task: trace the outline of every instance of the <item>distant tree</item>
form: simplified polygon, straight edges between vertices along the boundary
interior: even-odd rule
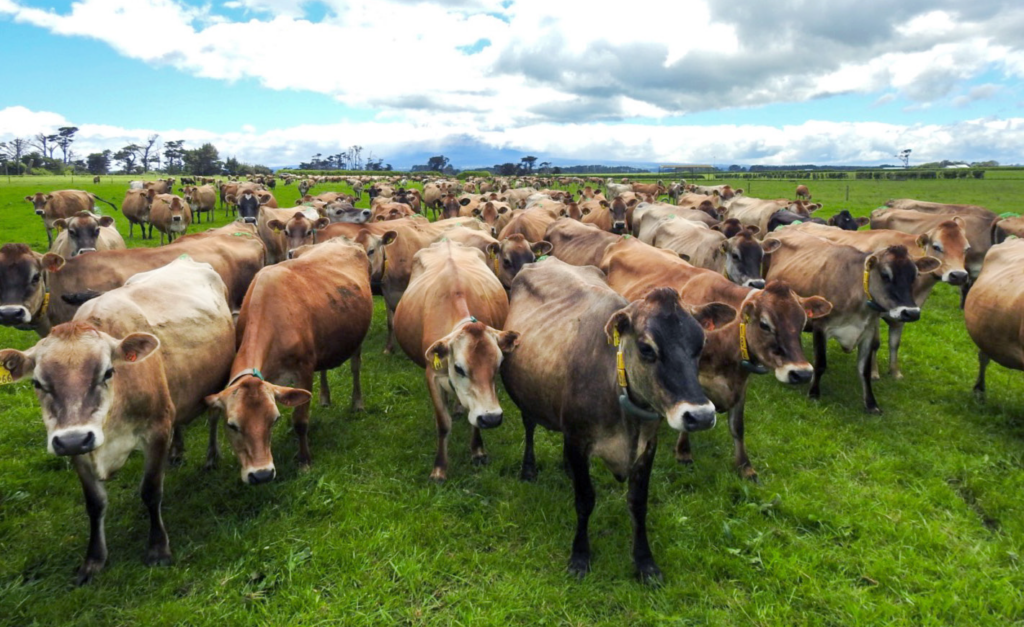
[[[28,140],[21,138],[15,138],[5,143],[0,143],[0,148],[11,161],[20,162],[30,146]]]
[[[110,150],[105,150],[100,153],[92,153],[87,156],[86,161],[86,169],[91,173],[95,175],[108,174],[112,154]]]
[[[729,172],[741,172],[745,169],[742,166],[733,164],[735,165],[730,165],[728,169]]]
[[[533,173],[534,165],[538,158],[534,156],[526,156],[521,159],[521,163],[524,170]]]
[[[31,142],[31,146],[38,148],[42,155],[47,156],[52,156],[52,152],[56,147],[55,142],[57,135],[48,135],[45,133],[37,133]],[[54,142],[54,146],[50,147],[51,138]]]
[[[557,166],[553,168],[552,173],[558,175],[558,174],[562,174],[562,168]]]
[[[66,165],[69,161],[70,156],[70,147],[74,140],[74,135],[79,130],[78,127],[68,126],[68,127],[59,127],[56,141],[57,145],[61,148],[63,156],[63,161]]]
[[[448,165],[450,161],[448,158],[442,155],[440,155],[429,158],[426,165],[428,170],[432,170],[440,172],[444,170]]]
[[[184,161],[186,171],[193,175],[208,176],[220,174],[223,172],[223,164],[219,159],[219,154],[216,148],[210,143],[205,143],[199,149],[185,150]]]
[[[181,173],[183,169],[184,146],[184,140],[164,141],[164,149],[163,153],[165,158],[166,169],[169,174],[176,174]]]
[[[393,169],[392,165],[389,162],[387,165],[386,163],[382,169],[385,171],[392,171]]]
[[[228,175],[235,176],[242,173],[242,167],[243,167],[235,157],[229,157],[224,163],[224,170]]]
[[[513,176],[518,172],[519,168],[516,164],[510,162],[503,164],[495,166],[495,169],[498,174],[502,176]]]
[[[159,158],[155,156],[158,151],[153,150],[155,145],[159,138],[159,134],[153,134],[147,138],[146,143],[142,148],[139,159],[144,173],[148,172],[149,170],[150,163]],[[151,151],[155,155],[151,158]]]
[[[130,174],[134,173],[136,160],[137,160],[141,147],[135,144],[129,144],[113,154],[113,159],[122,164],[122,169],[125,174]]]

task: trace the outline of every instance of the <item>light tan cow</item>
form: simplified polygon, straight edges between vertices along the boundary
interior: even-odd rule
[[[584,223],[568,218],[559,218],[549,226],[544,236],[545,240],[551,243],[551,255],[571,265],[584,266],[590,265],[598,266],[606,248],[610,245],[622,239],[623,236],[605,231],[591,224]]]
[[[521,235],[528,241],[534,243],[544,240],[546,230],[559,216],[557,210],[545,204],[541,204],[522,210],[513,212],[512,217],[499,233],[498,239],[503,240],[515,234]],[[559,206],[564,206],[557,202]]]
[[[31,196],[26,196],[25,200],[33,205],[34,210],[43,220],[47,235],[49,245],[53,244],[53,236],[54,222],[58,219],[66,219],[82,211],[91,212],[95,210],[94,195],[88,192],[79,190],[59,190],[46,193],[38,192]]]
[[[518,333],[510,330],[502,331],[509,305],[504,288],[488,266],[486,256],[478,250],[450,241],[434,244],[417,252],[408,287],[398,305],[394,318],[395,333],[402,350],[418,365],[424,368],[438,433],[437,452],[431,478],[437,482],[447,479],[447,443],[452,425],[448,402],[456,402],[466,410],[472,433],[471,450],[474,464],[486,463],[487,458],[480,432],[481,428],[493,428],[501,425],[503,414],[493,385],[504,356],[513,351],[518,341]]]
[[[510,288],[513,280],[520,270],[527,264],[535,262],[538,257],[549,253],[553,247],[546,241],[531,243],[519,234],[514,234],[500,241],[489,235],[483,230],[461,226],[445,230],[435,242],[449,240],[457,242],[465,246],[478,249],[487,257],[489,265],[506,290]]]
[[[193,186],[182,189],[185,200],[189,205],[198,223],[202,223],[203,212],[206,212],[208,222],[212,221],[214,213],[216,207],[217,195],[216,191],[212,185],[204,185],[199,187]]]
[[[1021,279],[1024,268],[1024,239],[1009,240],[991,247],[985,259],[984,266],[966,299],[964,310],[965,322],[969,335],[978,348],[979,369],[974,391],[982,397],[986,390],[986,370],[991,360],[1007,368],[1024,371],[1024,283]]]
[[[150,220],[151,205],[156,196],[156,190],[135,189],[127,191],[122,206],[122,211],[129,224],[129,239],[133,238],[134,225],[139,224],[143,240],[152,237],[152,224]],[[146,228],[148,224],[149,228],[148,236]]]
[[[110,250],[120,250],[126,248],[125,242],[114,225],[114,219],[109,216],[97,216],[88,212],[81,212],[68,219],[58,219],[53,223],[59,232],[50,251],[60,255],[65,258],[71,258],[83,253]]]
[[[173,242],[176,237],[185,233],[192,221],[191,207],[181,197],[169,194],[157,194],[151,205],[150,214],[150,222],[161,234],[161,246],[164,242],[165,234],[169,242]]]
[[[755,230],[746,229],[731,237],[705,224],[669,215],[643,231],[646,238],[638,238],[652,246],[674,252],[694,266],[707,269],[723,275],[738,285],[760,289],[766,285],[761,275],[761,266],[764,255],[770,254],[780,245],[774,240],[760,242],[754,239]]]

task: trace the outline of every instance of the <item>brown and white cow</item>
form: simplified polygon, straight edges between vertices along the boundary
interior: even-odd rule
[[[678,431],[710,429],[715,423],[715,411],[697,380],[705,329],[726,323],[736,315],[732,308],[718,304],[688,310],[682,307],[673,289],[657,289],[631,303],[608,288],[596,267],[574,267],[553,257],[525,268],[513,283],[512,302],[505,328],[519,330],[519,347],[502,364],[501,371],[506,390],[521,411],[526,434],[521,478],[532,481],[538,475],[533,447],[536,424],[563,434],[563,452],[575,492],[577,525],[568,567],[571,574],[581,578],[589,571],[591,558],[588,523],[596,501],[588,463],[591,456],[601,458],[618,481],[629,481],[627,500],[633,525],[633,560],[639,578],[646,582],[662,578],[647,541],[646,518],[649,482],[662,418]]]
[[[129,239],[133,238],[133,229],[137,223],[140,227],[142,239],[152,238],[152,224],[150,220],[150,215],[152,203],[156,197],[156,190],[148,190],[138,189],[136,190],[128,190],[122,205],[122,211],[129,224]],[[148,236],[146,228],[148,224],[149,229]]]
[[[68,456],[82,483],[91,530],[85,561],[78,572],[78,583],[85,583],[103,568],[107,558],[104,526],[107,498],[103,483],[122,467],[132,451],[141,448],[145,457],[141,495],[149,513],[150,529],[144,562],[148,565],[163,565],[171,563],[170,543],[161,517],[164,465],[171,447],[173,432],[203,412],[202,398],[222,386],[234,351],[234,331],[224,283],[209,265],[179,258],[164,267],[137,275],[124,285],[84,305],[73,321],[56,327],[28,351],[0,350],[0,361],[14,379],[31,378],[40,404],[50,454]]]
[[[479,430],[500,426],[504,415],[493,386],[502,360],[515,349],[519,334],[510,330],[502,331],[509,305],[505,290],[488,266],[486,256],[478,250],[450,241],[434,244],[417,252],[408,286],[394,314],[395,335],[402,350],[418,365],[424,368],[438,433],[437,450],[431,479],[443,482],[447,477],[447,444],[452,425],[448,401],[454,401],[465,410],[472,429],[471,451],[474,465],[486,463],[487,457]]]
[[[736,285],[717,272],[694,267],[670,253],[644,245],[636,240],[625,240],[608,247],[599,267],[607,274],[609,286],[628,299],[638,298],[650,289],[666,286],[678,291],[683,303],[692,307],[722,302],[738,312],[737,321],[718,325],[707,333],[708,341],[701,360],[701,384],[718,412],[728,412],[737,470],[745,477],[756,478],[756,473],[749,460],[744,444],[745,397],[748,375],[773,373],[778,381],[787,384],[801,384],[811,380],[812,370],[803,353],[800,336],[807,322],[827,315],[832,307],[826,300],[816,297],[801,298],[784,282],[772,281],[762,290]],[[684,432],[677,443],[676,456],[681,463],[693,462],[688,438]]]
[[[271,431],[280,415],[277,404],[293,407],[292,425],[299,442],[299,466],[305,468],[312,462],[308,444],[309,404],[315,372],[320,371],[320,405],[331,404],[326,372],[350,360],[353,380],[352,411],[363,410],[360,380],[361,346],[371,323],[373,306],[369,280],[369,261],[361,245],[340,238],[300,249],[295,258],[263,269],[254,279],[242,307],[237,324],[238,351],[231,368],[231,377],[225,390],[207,397],[205,402],[225,416],[228,439],[239,460],[242,482],[253,485],[271,481],[277,474],[271,451]]]
[[[173,242],[176,237],[186,233],[192,219],[191,207],[180,197],[170,194],[158,194],[152,202],[150,212],[150,222],[160,233],[161,245],[163,245],[165,234],[169,242]]]
[[[1024,239],[1009,239],[992,247],[987,254],[982,270],[966,299],[964,310],[965,322],[969,335],[978,348],[979,369],[974,391],[982,397],[986,390],[986,370],[991,360],[1007,368],[1024,371],[1024,282],[1020,281],[1024,267]]]
[[[45,336],[51,328],[50,322],[47,316],[50,296],[42,263],[43,255],[32,250],[26,243],[8,243],[0,247],[0,324],[23,330],[34,330],[41,336]]]
[[[794,229],[788,228],[772,236],[783,243],[769,258],[766,280],[780,279],[787,282],[797,294],[807,297],[819,294],[832,304],[832,313],[824,318],[814,320],[811,325],[815,354],[814,375],[809,393],[810,398],[820,398],[820,379],[826,368],[826,343],[829,338],[836,339],[843,350],[848,353],[857,347],[857,371],[862,383],[862,393],[865,409],[871,413],[881,413],[873,392],[871,383],[872,357],[879,347],[876,331],[881,315],[902,322],[912,322],[920,319],[920,308],[914,300],[913,288],[919,274],[934,272],[942,263],[934,257],[911,258],[905,246],[893,246],[869,253]]]
[[[94,195],[88,192],[79,190],[59,190],[48,193],[38,192],[31,196],[26,196],[25,200],[33,205],[34,210],[43,220],[47,235],[49,245],[53,244],[53,236],[54,222],[58,219],[66,219],[82,211],[93,212],[95,208]]]
[[[203,212],[206,212],[208,222],[212,221],[217,199],[217,193],[212,185],[204,185],[199,187],[193,186],[181,189],[185,200],[189,205],[193,214],[197,219],[197,223],[202,223]]]
[[[268,221],[267,226],[273,233],[281,232],[284,238],[284,251],[286,259],[292,259],[294,250],[303,246],[318,244],[318,231],[321,231],[331,223],[328,218],[319,216],[315,211],[298,211],[293,214],[291,218],[284,222],[276,218]]]
[[[125,242],[114,225],[114,219],[109,216],[97,216],[88,212],[81,212],[68,219],[59,219],[53,222],[59,233],[49,251],[67,258],[75,257],[79,254],[104,250],[120,250],[126,248]]]
[[[620,197],[616,197],[609,203],[605,201],[588,201],[581,204],[581,209],[588,207],[591,211],[581,218],[581,223],[592,224],[605,231],[619,234],[628,233],[629,220],[627,203]]]

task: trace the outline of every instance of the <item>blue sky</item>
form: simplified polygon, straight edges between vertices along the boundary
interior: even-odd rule
[[[80,126],[81,150],[99,149],[154,132],[193,141],[213,141],[245,159],[280,165],[359,142],[392,161],[451,148],[470,161],[521,152],[579,161],[779,163],[836,160],[846,163],[884,163],[898,147],[912,141],[920,158],[1020,160],[1018,128],[1024,106],[1024,7],[982,1],[965,10],[953,2],[910,0],[893,10],[887,2],[836,2],[821,16],[820,3],[798,0],[778,3],[779,11],[760,14],[760,5],[741,11],[721,0],[689,0],[670,7],[655,0],[634,0],[628,13],[609,0],[576,5],[525,0],[456,0],[452,2],[241,0],[187,3],[179,0],[86,0],[59,2],[0,0],[0,55],[19,61],[5,65],[6,89],[0,91],[0,141],[61,122]],[[664,24],[686,22],[685,30],[649,27],[654,8]],[[802,15],[799,23],[777,16]]]

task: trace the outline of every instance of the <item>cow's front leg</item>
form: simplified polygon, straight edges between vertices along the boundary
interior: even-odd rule
[[[757,473],[750,463],[745,447],[744,433],[745,429],[744,421],[745,413],[745,388],[740,395],[737,402],[729,411],[729,423],[730,431],[734,441],[734,458],[736,467],[742,477],[757,482]]]
[[[534,447],[534,439],[536,427],[536,422],[524,412],[522,416],[525,432],[525,438],[524,453],[521,470],[520,479],[523,481],[534,481],[537,477],[537,470]]]
[[[871,355],[878,349],[878,344],[876,336],[868,330],[863,336],[858,346],[857,359],[858,374],[860,375],[862,383],[863,400],[866,412],[874,414],[881,414],[882,412],[877,403],[872,389],[871,368]]]
[[[627,501],[633,528],[633,556],[638,579],[644,583],[658,583],[663,579],[662,574],[655,562],[648,542],[646,522],[650,477],[656,448],[656,440],[651,440],[642,456],[636,461],[630,474]]]
[[[353,354],[350,358],[350,363],[352,378],[352,388],[351,411],[360,412],[364,410],[364,405],[361,388],[361,345]]]
[[[217,467],[219,460],[218,435],[219,413],[212,411],[208,411],[208,418],[209,436],[206,462],[203,469],[207,470],[211,470]]]
[[[173,428],[173,432],[168,461],[171,466],[179,466],[183,463],[185,448],[183,436],[183,426],[177,425]]]
[[[107,548],[105,539],[104,518],[107,505],[107,496],[104,488],[91,463],[83,456],[76,456],[71,459],[82,485],[86,508],[90,523],[90,534],[88,547],[85,559],[77,574],[77,584],[82,585],[89,582],[104,566],[107,558]]]
[[[890,375],[897,380],[903,380],[903,375],[898,364],[898,355],[905,323],[893,321],[889,323],[888,345],[889,347],[889,365]]]
[[[814,354],[815,358],[813,377],[808,394],[808,397],[815,400],[820,398],[820,384],[821,378],[827,369],[827,338],[823,330],[815,328],[812,332]]]
[[[394,312],[390,307],[386,307],[387,331],[387,337],[385,347],[383,353],[386,355],[391,355],[393,351],[394,337]]]
[[[145,468],[140,493],[143,502],[146,506],[150,517],[150,528],[148,546],[144,561],[145,565],[169,565],[172,561],[168,537],[161,516],[164,468],[164,461],[168,451],[168,443],[165,435],[159,435],[150,441],[145,452]]]
[[[293,411],[293,428],[298,439],[298,462],[301,470],[308,469],[312,461],[308,443],[308,434],[310,410],[310,403],[306,402],[295,407]],[[310,370],[301,374],[298,387],[307,390],[312,395],[313,372]]]
[[[693,459],[688,434],[688,433],[684,431],[680,433],[675,446],[674,452],[678,463],[690,465],[693,464]]]
[[[435,481],[442,482],[446,480],[446,472],[448,464],[447,443],[452,424],[452,419],[439,386],[439,382],[434,370],[428,365],[425,375],[428,389],[433,407],[437,431],[437,447],[434,466],[429,478]]]
[[[481,430],[477,427],[471,425],[471,440],[470,444],[472,465],[477,466],[482,466],[488,464],[488,458],[482,438]]]
[[[986,391],[986,372],[991,358],[984,352],[979,350],[978,355],[979,368],[977,377],[973,392],[978,398],[983,399]]]
[[[321,407],[329,407],[331,404],[331,399],[329,385],[328,386],[327,369],[320,371],[319,376],[320,380],[319,401]]]
[[[569,573],[581,579],[586,575],[590,568],[591,553],[589,543],[588,529],[589,519],[595,505],[595,494],[591,480],[588,457],[586,453],[571,442],[570,438],[566,436],[564,442],[565,459],[569,467],[573,483],[577,516],[577,526],[568,567]]]

